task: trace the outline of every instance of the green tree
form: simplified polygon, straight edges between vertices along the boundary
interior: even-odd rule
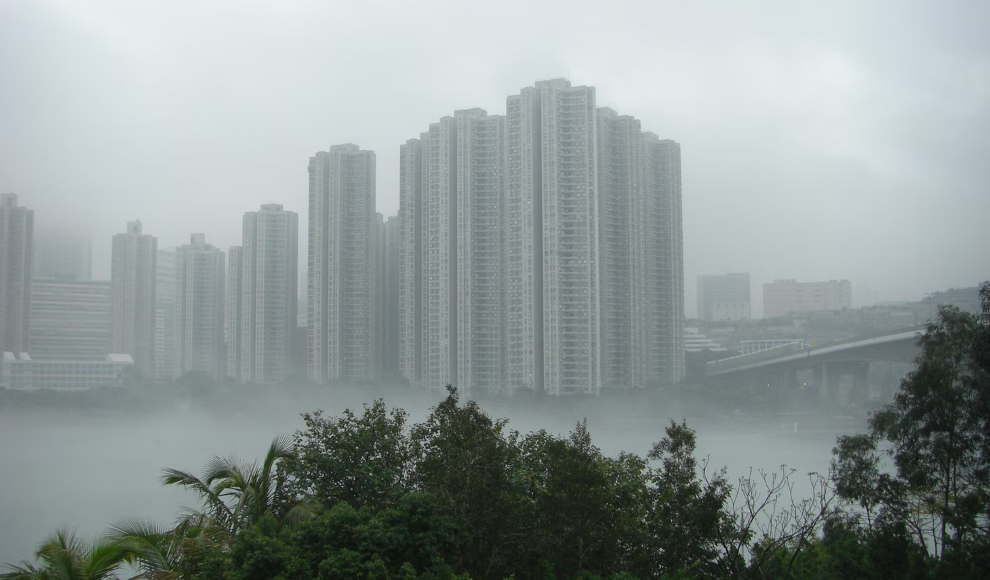
[[[719,575],[722,550],[719,540],[726,532],[727,523],[723,508],[731,490],[722,472],[715,473],[711,478],[703,478],[699,472],[700,467],[694,456],[696,445],[696,433],[683,422],[679,424],[672,420],[665,430],[665,437],[655,444],[648,455],[649,459],[661,465],[649,472],[651,503],[647,521],[650,538],[651,577],[687,572],[696,578],[713,578]]]
[[[461,534],[449,519],[437,512],[430,497],[424,494],[412,493],[404,496],[391,507],[373,511],[367,507],[358,509],[343,501],[292,529],[279,525],[271,514],[242,531],[229,551],[215,551],[196,580],[302,580],[332,578],[373,578],[381,580],[454,578],[454,571],[445,562],[444,555],[456,553]]]
[[[834,451],[837,488],[841,496],[855,507],[868,535],[900,528],[908,530],[917,546],[939,561],[940,577],[983,577],[990,572],[990,506],[990,450],[990,356],[987,349],[990,344],[990,284],[981,286],[982,315],[973,315],[952,307],[939,307],[937,319],[928,323],[919,345],[916,369],[903,380],[893,402],[871,418],[869,435],[840,438]],[[884,462],[892,459],[892,471]]]
[[[517,432],[506,433],[506,419],[493,420],[472,400],[460,406],[457,390],[448,386],[448,396],[432,409],[426,420],[412,428],[411,435],[415,463],[411,478],[413,489],[430,494],[436,502],[437,508],[468,533],[451,563],[478,578],[501,578],[507,576],[522,543],[529,540],[521,530],[522,486]]]
[[[581,422],[567,438],[550,435],[544,431],[527,435],[521,442],[523,468],[525,472],[532,515],[527,517],[532,526],[531,539],[525,547],[532,551],[527,564],[531,569],[542,565],[565,578],[575,577],[580,572],[606,575],[628,569],[642,560],[642,545],[646,538],[643,523],[647,510],[646,462],[637,457],[625,454],[616,459],[606,458],[592,442],[585,423]]]
[[[387,410],[383,401],[378,399],[359,416],[348,409],[339,417],[324,417],[320,411],[303,415],[307,430],[296,432],[293,438],[295,454],[286,458],[285,469],[292,477],[290,481],[290,492],[312,498],[326,507],[344,501],[356,507],[367,506],[379,510],[393,504],[406,489],[408,474],[411,468],[411,446],[405,430],[406,413],[400,409]]]

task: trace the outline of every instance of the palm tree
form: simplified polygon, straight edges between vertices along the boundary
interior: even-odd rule
[[[1,580],[108,580],[116,577],[115,572],[122,563],[134,561],[135,554],[127,544],[116,542],[105,538],[88,545],[79,538],[73,530],[60,529],[45,540],[35,553],[38,565],[23,561],[20,566],[9,566],[11,571],[0,575]]]
[[[171,528],[132,519],[125,519],[114,524],[104,537],[107,541],[120,544],[128,548],[133,555],[133,559],[141,573],[140,578],[155,580],[170,580],[183,578],[182,570],[191,570],[201,559],[197,557],[205,553],[197,548],[207,547],[200,541],[199,530],[183,525]]]
[[[196,492],[201,497],[202,511],[188,510],[171,529],[135,520],[123,520],[112,526],[105,536],[90,546],[85,545],[72,531],[59,530],[45,541],[35,554],[39,564],[24,562],[19,566],[10,566],[11,571],[0,575],[0,580],[101,580],[115,578],[114,573],[122,563],[136,563],[142,573],[140,579],[167,580],[182,578],[194,571],[210,549],[229,547],[240,530],[258,521],[267,513],[272,513],[283,522],[294,524],[311,513],[309,506],[286,499],[282,487],[284,478],[278,471],[278,462],[293,455],[291,441],[287,436],[274,439],[261,465],[243,463],[232,458],[215,457],[208,463],[202,479],[181,470],[166,469],[162,481],[167,485],[180,485]]]
[[[195,528],[208,528],[226,535],[228,540],[232,540],[239,530],[258,521],[267,513],[272,513],[280,519],[294,521],[308,510],[303,505],[286,501],[282,488],[283,479],[277,471],[276,463],[294,455],[289,437],[279,437],[274,439],[261,465],[256,463],[246,464],[232,458],[215,457],[208,463],[203,477],[199,478],[190,473],[174,469],[166,469],[162,481],[167,485],[179,485],[192,490],[201,497],[203,511],[192,511],[181,519],[180,523]]]
[[[215,457],[208,463],[202,478],[177,469],[166,469],[162,481],[168,485],[180,485],[194,491],[201,498],[201,510],[186,510],[172,528],[138,520],[126,519],[115,523],[105,536],[105,540],[123,545],[130,550],[143,578],[153,580],[172,580],[192,576],[211,550],[229,548],[239,530],[257,521],[268,512],[284,511],[283,519],[295,519],[307,510],[300,506],[281,505],[281,479],[278,473],[278,461],[293,455],[290,439],[284,437],[273,440],[261,465],[244,463],[232,458]]]

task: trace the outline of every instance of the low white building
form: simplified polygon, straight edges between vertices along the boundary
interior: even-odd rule
[[[76,391],[105,387],[120,386],[125,373],[134,366],[134,361],[129,354],[111,354],[101,361],[57,360],[33,360],[28,353],[15,354],[10,352],[4,352],[2,358],[2,366],[0,366],[0,388],[16,390],[41,390]]]
[[[700,329],[695,327],[686,327],[684,330],[684,348],[685,352],[701,352],[707,350],[714,352],[726,352],[728,349],[700,332]]]
[[[847,309],[852,307],[852,297],[851,282],[847,280],[834,280],[819,282],[800,283],[792,279],[764,283],[763,290],[764,318],[772,318],[794,313],[803,313]]]

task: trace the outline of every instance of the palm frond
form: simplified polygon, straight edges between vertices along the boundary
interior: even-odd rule
[[[10,571],[0,575],[0,580],[32,580],[44,578],[47,576],[39,569],[29,562],[22,562],[21,566],[6,564]]]
[[[167,535],[173,533],[174,529],[163,525],[135,518],[123,518],[112,523],[110,527],[104,535],[104,538],[111,540],[117,540],[129,537],[136,537],[147,538]]]
[[[204,473],[203,480],[209,485],[211,485],[219,480],[236,479],[242,478],[247,466],[242,464],[233,458],[225,458],[214,456],[208,463]]]
[[[231,516],[230,511],[217,490],[211,488],[209,483],[187,472],[170,468],[165,470],[162,480],[165,485],[178,485],[192,490],[200,496],[204,506],[217,520],[228,520]]]
[[[182,538],[180,530],[136,519],[126,519],[115,522],[104,537],[110,540],[115,541],[132,551],[142,571],[149,573],[169,572],[176,569],[181,557],[180,543]]]
[[[83,569],[86,578],[94,580],[109,578],[114,578],[113,574],[122,563],[133,563],[137,558],[137,552],[127,543],[102,540],[95,543],[88,552]]]

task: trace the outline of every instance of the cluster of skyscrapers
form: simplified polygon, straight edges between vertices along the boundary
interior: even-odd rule
[[[675,383],[683,377],[683,264],[679,144],[642,131],[638,120],[596,105],[594,87],[573,87],[565,80],[544,81],[507,98],[506,115],[489,115],[481,109],[461,110],[436,122],[400,147],[400,207],[398,216],[384,225],[388,248],[378,252],[369,224],[374,224],[374,153],[344,144],[310,158],[309,377],[316,381],[369,379],[395,364],[399,376],[413,384],[430,388],[451,384],[470,392],[532,390],[553,395]],[[394,328],[397,344],[379,368],[374,367],[368,354],[381,327]],[[375,298],[381,279],[390,280],[382,292],[397,297],[397,309],[381,311]],[[368,266],[387,259],[387,276],[369,277]]]
[[[0,309],[5,317],[0,352],[4,355],[0,384],[17,388],[87,388],[121,381],[120,373],[130,368],[146,379],[169,382],[195,370],[218,380],[226,376],[245,383],[276,384],[287,379],[301,363],[292,358],[299,334],[296,324],[296,300],[298,236],[297,213],[283,211],[280,205],[267,205],[244,215],[243,245],[230,248],[228,255],[206,242],[204,234],[191,234],[189,243],[173,249],[159,249],[157,238],[144,232],[140,221],[131,222],[112,241],[111,281],[89,281],[88,252],[83,259],[62,259],[64,251],[32,254],[34,213],[18,205],[14,194],[4,194],[0,222],[0,289]],[[69,237],[55,245],[66,251],[79,245]],[[34,271],[45,272],[44,278],[33,275]]]
[[[428,389],[451,384],[469,392],[597,393],[603,388],[636,388],[677,383],[684,374],[680,145],[642,130],[639,120],[596,105],[595,89],[551,79],[507,97],[505,115],[489,115],[481,109],[460,110],[429,124],[425,131],[400,146],[399,214],[386,220],[376,212],[376,154],[348,143],[315,154],[309,161],[308,258],[305,288],[298,288],[298,215],[273,204],[243,216],[243,243],[225,253],[194,233],[186,246],[163,251],[136,221],[114,237],[111,282],[97,291],[76,279],[78,300],[108,298],[108,308],[90,307],[92,317],[109,310],[108,353],[130,354],[137,369],[146,376],[168,381],[194,370],[247,383],[276,384],[298,374],[318,384],[397,380]],[[0,351],[23,352],[27,324],[12,313],[19,297],[3,293],[4,336]],[[2,286],[15,286],[14,275],[30,281],[30,247],[18,254],[4,238]],[[22,235],[30,222],[5,209],[2,236]]]

